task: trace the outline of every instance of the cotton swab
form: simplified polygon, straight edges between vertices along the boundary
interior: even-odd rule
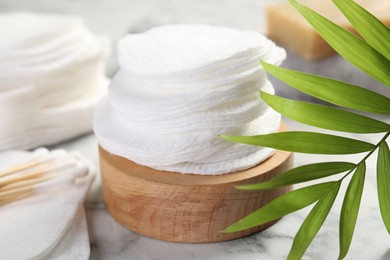
[[[16,166],[12,167],[5,171],[9,174],[6,175],[15,175],[12,177],[32,172],[30,171],[45,170],[50,169],[51,164],[52,165],[57,163],[55,162],[62,162],[63,165],[65,160],[65,162],[66,162],[70,160],[75,160],[75,158],[71,157],[70,156],[66,157],[66,152],[62,150],[56,150],[51,153],[51,154],[43,156],[42,158],[33,159],[33,160],[20,166]],[[4,179],[8,176],[3,176]],[[12,170],[14,169],[20,169],[18,170]]]
[[[19,195],[15,195],[15,196],[4,199],[0,199],[0,206],[3,205],[7,204],[16,200],[22,199],[30,195],[32,193],[24,193],[26,194]]]
[[[49,153],[49,151],[48,150],[44,148],[42,148],[35,150],[33,153],[33,158],[30,160],[20,165],[18,165],[14,166],[2,171],[0,171],[0,178],[3,177],[7,176],[16,172],[24,170],[35,166],[41,163],[46,157]]]
[[[20,181],[31,179],[43,176],[45,174],[60,170],[64,168],[72,167],[76,166],[76,162],[72,162],[65,164],[55,167],[50,167],[52,164],[51,165],[43,164],[45,166],[38,169],[32,170],[34,171],[29,171],[26,173],[21,173],[15,176],[12,176],[0,179],[0,187],[3,186]]]
[[[36,166],[40,164],[40,162],[36,161],[31,161],[24,164],[12,167],[0,173],[0,177],[5,177],[12,174],[17,172],[20,171]]]
[[[40,184],[18,188],[6,191],[0,192],[0,200],[4,199],[8,199],[12,197],[20,195],[25,195],[34,192],[41,191],[45,191],[60,187],[65,187],[71,185],[75,180],[74,176],[68,175],[69,176],[63,175],[65,176],[60,176],[56,178],[49,182],[44,182]]]
[[[27,186],[29,187],[24,187],[16,189],[5,191],[4,192],[0,192],[0,199],[9,199],[7,198],[13,197],[17,195],[21,195],[32,192],[34,190],[34,186]]]
[[[75,183],[78,177],[83,177],[87,175],[89,170],[85,167],[76,171],[75,174],[66,174],[59,176],[55,178],[53,177],[47,180],[42,181],[36,185],[32,184],[3,191],[0,188],[0,201],[12,201],[18,198],[19,196],[32,194],[36,192],[43,192],[61,188],[68,186]]]
[[[0,201],[6,201],[15,199],[18,196],[24,195],[28,195],[38,191],[45,191],[56,188],[61,187],[65,187],[74,183],[77,179],[81,179],[88,175],[89,169],[83,165],[71,171],[71,174],[69,169],[68,173],[62,174],[56,177],[57,178],[52,177],[46,180],[42,180],[38,183],[27,185],[22,185],[19,187],[14,187],[11,189],[0,189]]]
[[[6,185],[0,188],[0,192],[23,187],[32,186],[52,179],[60,175],[66,175],[71,176],[76,179],[85,177],[88,173],[89,172],[89,168],[80,162],[77,163],[73,165],[68,164],[64,166],[72,166],[71,168],[57,167],[49,171],[45,174],[32,179],[23,180]]]
[[[66,156],[66,152],[63,150],[56,150],[51,153],[46,149],[44,148],[40,148],[33,152],[33,158],[29,161],[20,165],[17,165],[0,172],[0,178],[5,177],[24,170],[33,168],[34,167],[42,165],[42,164],[51,162],[56,159],[59,159],[65,156]]]
[[[1,173],[0,178],[0,205],[6,204],[13,201],[30,195],[36,192],[45,191],[74,184],[79,179],[84,179],[90,172],[90,168],[86,160],[78,153],[73,153],[69,154],[63,150],[55,150],[51,153],[46,149],[39,149],[34,152],[34,158],[31,160],[25,163],[11,167]]]
[[[48,176],[44,176],[39,178],[30,179],[30,180],[21,181],[4,186],[0,188],[0,191],[5,191],[23,187],[30,186],[44,182],[50,180],[56,176],[48,175]]]
[[[47,171],[45,167],[44,169],[42,169],[31,171],[25,174],[21,174],[7,178],[0,179],[0,187],[8,185],[16,182],[30,179],[42,176]]]

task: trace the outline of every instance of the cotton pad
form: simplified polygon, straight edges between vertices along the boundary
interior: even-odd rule
[[[90,251],[90,244],[88,234],[88,229],[84,209],[83,207],[80,207],[77,212],[73,221],[71,225],[62,238],[49,254],[42,259],[47,260],[55,259],[58,260],[85,260],[89,259]]]
[[[285,51],[278,47],[264,36],[257,33],[205,25],[186,25],[171,25],[158,27],[141,34],[126,35],[118,44],[118,57],[120,69],[111,82],[109,88],[109,93],[96,108],[94,122],[94,131],[100,145],[110,153],[124,157],[137,163],[160,170],[206,175],[221,174],[242,170],[254,166],[272,155],[272,149],[227,142],[217,136],[221,134],[242,135],[252,135],[272,133],[279,129],[280,115],[274,111],[260,98],[259,90],[273,94],[274,90],[272,85],[267,79],[265,71],[259,64],[260,59],[279,66],[285,56]]]
[[[81,19],[76,17],[67,17],[55,15],[46,15],[21,13],[2,14],[0,17],[0,24],[3,24],[0,28],[0,33],[3,39],[0,44],[0,52],[11,50],[15,48],[24,48],[28,46],[40,45],[40,43],[44,42],[57,35],[65,32],[72,28],[77,26],[81,23]]]
[[[35,185],[33,193],[22,199],[11,202],[0,207],[0,247],[2,259],[89,259],[89,243],[88,234],[83,207],[84,198],[94,178],[95,169],[90,161],[80,155],[69,154],[64,151],[54,151],[38,156],[36,152],[11,151],[0,154],[0,170],[4,170],[11,166],[29,161],[33,159],[37,160],[45,156],[57,153],[53,158],[57,158],[58,162],[54,161],[55,166],[71,156],[86,169],[85,175],[75,171],[79,168],[70,167],[59,176],[40,184]],[[72,182],[64,182],[61,177],[76,176]]]
[[[17,116],[14,114],[5,113],[2,117],[0,136],[0,150],[6,150],[12,147],[23,149],[56,143],[89,132],[92,125],[92,116],[95,106],[100,99],[106,92],[107,80],[102,79],[102,82],[93,87],[91,91],[85,95],[70,102],[51,107],[33,109],[28,106],[18,112]],[[9,106],[5,111],[11,111]]]
[[[43,145],[51,145],[72,138],[90,131],[92,127],[92,114],[97,101],[106,93],[107,79],[104,74],[105,66],[105,60],[109,51],[109,43],[106,37],[92,34],[86,27],[81,18],[72,16],[27,13],[0,14],[0,36],[2,40],[0,44],[0,106],[0,150],[15,149],[28,149]]]
[[[169,75],[170,76],[182,73],[194,74],[199,71],[206,70],[226,69],[237,63],[244,63],[261,55],[262,57],[269,56],[269,61],[280,62],[283,58],[284,52],[277,47],[263,35],[253,32],[248,32],[219,27],[220,28],[206,25],[184,25],[172,25],[157,27],[142,34],[135,34],[124,37],[118,44],[118,61],[122,69],[127,70],[137,75],[148,76],[152,77]]]

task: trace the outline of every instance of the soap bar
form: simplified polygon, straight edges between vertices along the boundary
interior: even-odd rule
[[[293,8],[291,4],[287,2],[271,4],[267,7],[266,13],[267,21],[267,36],[282,46],[285,47],[307,59],[321,59],[335,54],[335,52],[300,14]],[[349,22],[337,8],[331,0],[300,0],[299,2],[315,11],[348,30],[357,33]],[[356,0],[357,3],[369,11],[388,26],[390,26],[390,0]]]

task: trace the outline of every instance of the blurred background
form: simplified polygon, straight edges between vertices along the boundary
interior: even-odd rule
[[[117,69],[115,54],[116,44],[119,39],[128,33],[133,33],[142,32],[152,27],[164,24],[181,23],[201,23],[224,26],[253,31],[264,32],[265,20],[263,11],[265,5],[270,2],[280,2],[280,0],[211,0],[199,0],[195,1],[181,0],[144,0],[140,1],[134,0],[68,0],[64,1],[52,0],[36,0],[32,1],[26,0],[19,1],[11,0],[0,0],[0,12],[14,12],[29,11],[43,13],[72,14],[83,17],[88,28],[95,33],[108,35],[111,39],[112,43],[113,51],[110,56],[107,68],[108,76],[112,76]]]
[[[181,23],[200,23],[223,26],[265,33],[265,7],[270,3],[287,1],[279,0],[199,0],[195,1],[183,0],[144,0],[140,1],[132,0],[69,0],[65,1],[53,0],[36,0],[32,1],[26,0],[0,0],[0,12],[12,12],[29,11],[43,13],[71,14],[83,17],[87,26],[93,33],[104,34],[110,37],[112,45],[112,50],[107,63],[107,76],[111,77],[117,71],[116,54],[116,42],[127,33],[137,33],[142,32],[152,27],[164,24]],[[390,94],[390,90],[385,88],[379,83],[362,73],[340,57],[335,56],[319,61],[308,61],[301,58],[292,53],[288,52],[288,56],[283,66],[290,68],[332,77],[363,86],[387,95]],[[311,99],[280,82],[271,79],[276,89],[277,93],[304,100]]]

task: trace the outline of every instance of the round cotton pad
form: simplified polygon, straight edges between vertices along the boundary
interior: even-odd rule
[[[139,164],[162,170],[205,175],[222,174],[245,169],[253,166],[272,155],[273,149],[231,143],[219,138],[219,134],[242,135],[253,135],[271,133],[278,130],[280,122],[280,115],[269,108],[259,95],[259,90],[274,94],[273,86],[267,79],[265,71],[259,64],[259,59],[278,65],[285,57],[285,52],[264,36],[254,32],[245,32],[232,29],[202,25],[170,25],[156,28],[141,34],[127,36],[120,41],[118,55],[120,69],[111,82],[109,89],[109,95],[102,100],[95,111],[94,130],[100,145],[110,153],[124,157]]]
[[[0,43],[0,52],[7,50],[18,48],[29,47],[46,41],[65,32],[71,28],[76,27],[82,24],[82,20],[80,18],[72,16],[45,15],[30,13],[12,13],[8,14],[2,14],[0,17],[0,35],[2,40]]]
[[[92,116],[94,108],[100,98],[105,94],[108,83],[105,74],[105,59],[109,50],[109,43],[106,37],[92,34],[84,24],[82,18],[73,16],[27,13],[0,14],[0,36],[1,40],[0,45],[0,115],[2,119],[0,123],[0,151],[11,149],[29,149],[43,145],[52,145],[91,131],[92,127]]]
[[[226,64],[242,63],[251,59],[262,53],[277,52],[277,58],[281,61],[284,56],[284,51],[278,48],[264,36],[255,32],[247,32],[226,28],[203,25],[184,25],[171,25],[154,28],[142,34],[135,34],[124,37],[118,44],[118,60],[121,68],[136,74],[147,76],[154,76],[185,72],[193,72],[199,69],[225,67],[226,69]]]

